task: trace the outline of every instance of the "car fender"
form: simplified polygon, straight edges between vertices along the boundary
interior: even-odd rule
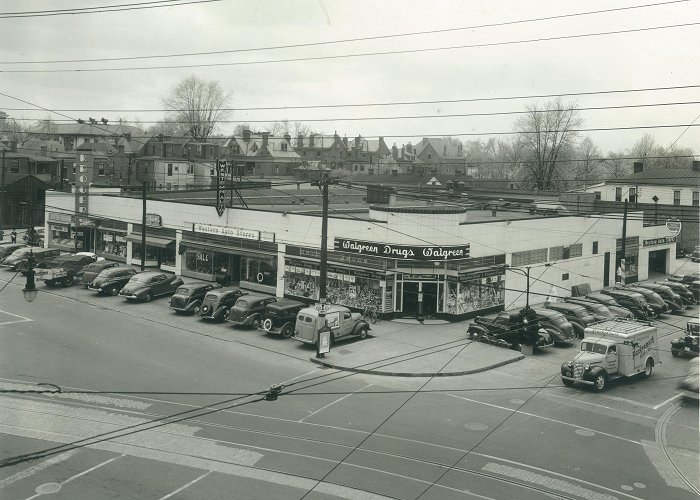
[[[606,371],[604,367],[600,366],[595,366],[588,371],[583,373],[583,379],[589,381],[594,381],[597,376],[602,373],[606,373]]]
[[[482,326],[472,323],[467,328],[467,334],[471,337],[473,337],[480,334],[487,334],[489,330]]]
[[[371,330],[369,323],[363,320],[361,320],[357,322],[357,324],[353,327],[352,334],[353,335],[355,335],[359,334],[360,330],[366,327],[367,331]]]
[[[202,302],[201,300],[194,300],[187,305],[186,308],[187,311],[193,311],[195,308],[200,306]]]

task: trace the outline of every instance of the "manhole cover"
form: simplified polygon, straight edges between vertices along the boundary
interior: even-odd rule
[[[38,486],[35,490],[36,494],[51,494],[56,493],[61,490],[61,485],[54,482],[45,483]]]

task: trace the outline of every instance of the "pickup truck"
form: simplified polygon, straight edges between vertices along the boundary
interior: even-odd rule
[[[495,319],[490,319],[477,316],[474,320],[474,322],[469,324],[467,330],[467,336],[473,340],[515,350],[519,350],[520,344],[525,343],[524,339],[526,331],[526,326],[523,322],[521,310],[509,310],[500,312]],[[538,325],[537,338],[534,343],[534,347],[546,347],[554,345],[551,335]]]
[[[66,254],[51,259],[47,259],[37,264],[35,271],[35,275],[36,279],[44,281],[46,285],[51,286],[60,285],[64,287],[72,286],[76,279],[81,279],[83,267],[96,261],[92,256],[72,254]]]

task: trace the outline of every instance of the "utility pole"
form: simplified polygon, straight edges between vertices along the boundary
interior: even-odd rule
[[[310,183],[313,185],[318,186],[322,194],[322,217],[321,240],[320,265],[319,296],[319,301],[321,305],[321,311],[325,309],[327,298],[327,242],[329,191],[329,185],[334,183],[328,176],[327,171],[321,170],[319,179]]]
[[[621,272],[620,281],[622,285],[625,285],[626,263],[626,235],[627,215],[627,211],[628,201],[629,200],[625,199],[624,204],[623,222],[622,229],[622,234],[621,257],[620,264]]]
[[[147,181],[146,177],[147,169],[147,165],[148,164],[144,163],[144,167],[142,179],[142,221],[141,250],[141,271],[145,271],[146,240],[146,224],[147,202]]]
[[[3,147],[2,154],[2,160],[0,174],[0,228],[4,227],[5,218],[6,220],[5,209],[5,150]]]

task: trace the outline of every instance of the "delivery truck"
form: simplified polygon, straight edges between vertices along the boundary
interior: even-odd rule
[[[659,358],[657,329],[652,323],[618,318],[598,323],[585,329],[579,352],[574,359],[563,363],[561,367],[561,378],[564,385],[572,386],[576,383],[592,386],[596,393],[605,390],[610,380],[622,377],[630,377],[639,375],[643,378],[649,378],[655,365],[660,364]]]

